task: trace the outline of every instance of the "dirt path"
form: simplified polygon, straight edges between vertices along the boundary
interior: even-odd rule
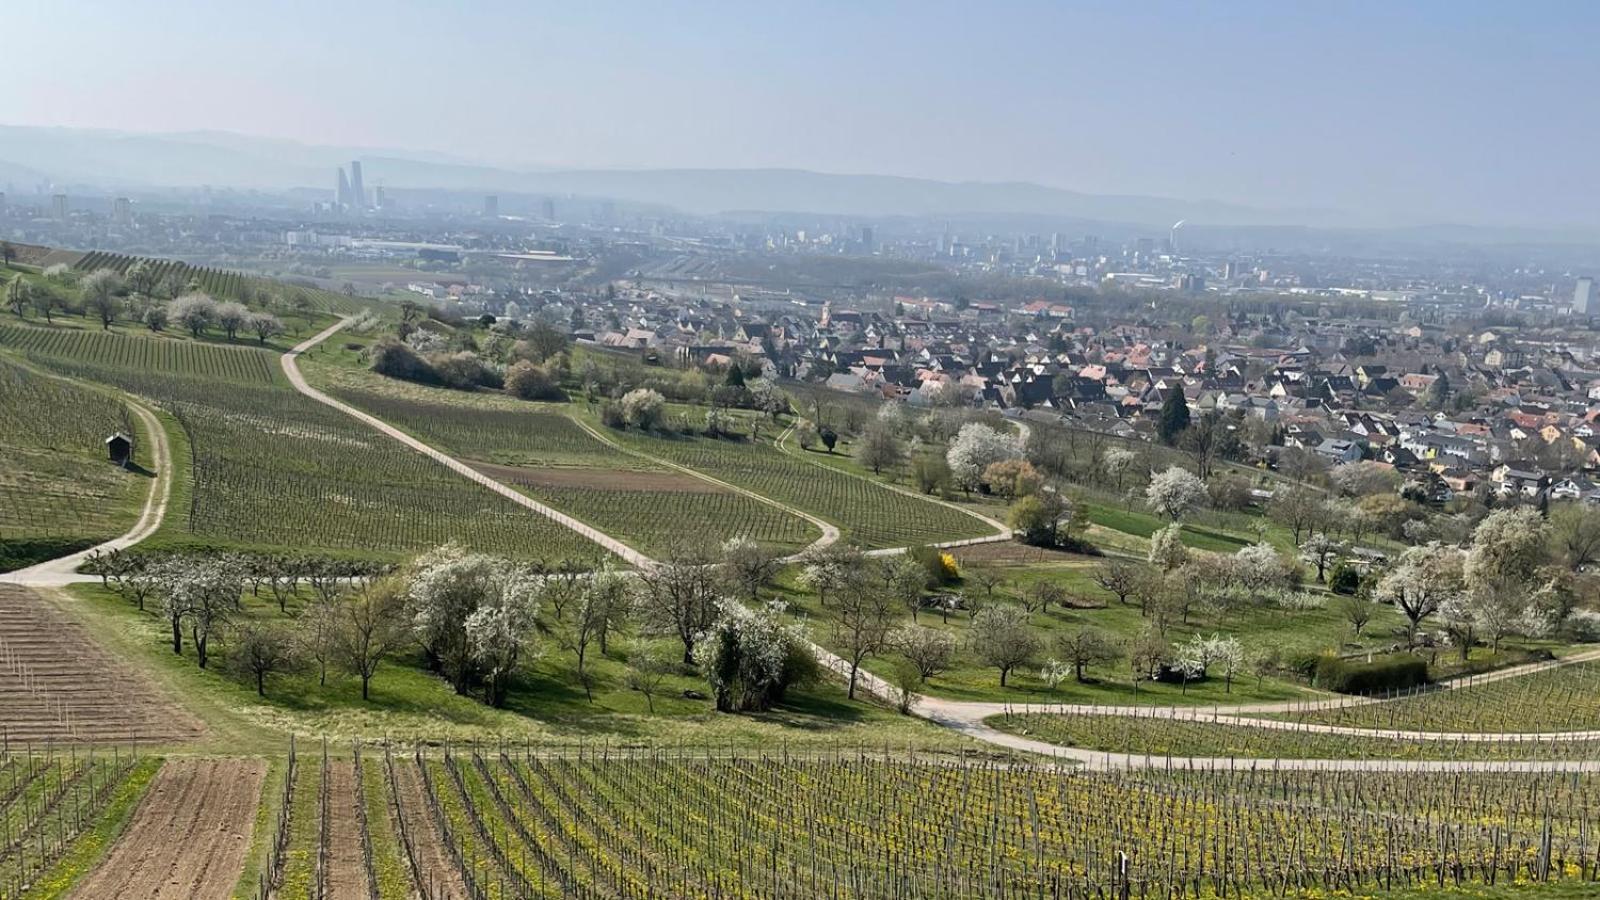
[[[171,494],[172,468],[167,435],[156,416],[142,404],[125,398],[128,405],[140,421],[152,448],[152,464],[155,475],[138,519],[132,528],[123,535],[83,551],[8,573],[0,574],[0,583],[9,583],[42,586],[54,586],[99,580],[94,576],[79,574],[76,569],[94,552],[104,553],[133,546],[155,532],[163,521]]]
[[[467,900],[467,892],[458,870],[437,830],[425,797],[423,784],[415,760],[397,758],[394,763],[400,813],[404,818],[414,846],[418,868],[418,880],[430,886],[427,895],[436,900]]]
[[[76,887],[71,896],[85,900],[118,897],[182,900],[231,897],[247,852],[266,767],[264,761],[249,759],[168,760],[156,776],[123,834],[94,870]]]
[[[807,458],[803,451],[797,452],[791,450],[787,443],[794,429],[790,427],[782,432],[774,442],[775,447],[781,452],[808,464],[839,474],[849,476],[921,501],[947,507],[977,519],[994,530],[992,535],[934,543],[928,546],[947,548],[977,545],[1011,539],[1014,533],[1008,525],[980,512],[943,500],[931,497],[898,485],[888,483],[846,470],[834,468]],[[872,556],[882,556],[903,553],[906,548],[884,548],[868,552]]]
[[[369,895],[357,806],[360,801],[353,762],[348,760],[334,760],[329,763],[329,790],[327,891],[332,900],[365,900]]]
[[[842,536],[840,529],[819,517],[755,492],[724,481],[697,470],[619,444],[590,425],[573,416],[572,421],[597,440],[623,453],[667,467],[708,483],[745,496],[811,523],[821,531],[820,537],[809,545],[807,550],[823,548],[836,543]]]
[[[291,385],[301,394],[352,417],[383,434],[432,459],[471,481],[489,489],[525,508],[567,527],[638,568],[648,568],[654,565],[653,560],[626,544],[582,522],[541,503],[486,475],[377,418],[332,397],[310,386],[299,371],[297,357],[345,327],[349,319],[342,320],[297,345],[281,357],[281,366]]]

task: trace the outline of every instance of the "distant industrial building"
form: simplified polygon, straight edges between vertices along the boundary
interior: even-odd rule
[[[1595,312],[1595,300],[1596,302],[1594,279],[1586,276],[1578,278],[1574,291],[1572,306],[1573,315],[1589,316]]]

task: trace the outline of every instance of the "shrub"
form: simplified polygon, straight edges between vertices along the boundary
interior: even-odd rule
[[[410,347],[393,338],[384,338],[372,347],[370,353],[370,367],[372,371],[388,377],[425,384],[439,384],[439,377],[427,360]]]
[[[1371,662],[1355,662],[1327,653],[1317,663],[1315,678],[1317,686],[1333,692],[1351,694],[1376,694],[1407,689],[1429,683],[1427,661],[1415,656],[1399,655],[1378,659]]]
[[[499,375],[490,369],[474,354],[468,351],[460,351],[455,353],[435,357],[431,360],[432,366],[440,382],[446,386],[459,390],[468,391],[481,387],[499,387],[503,382]]]
[[[620,403],[613,401],[608,401],[601,406],[599,413],[601,422],[605,427],[620,430],[626,428],[626,420]]]
[[[505,377],[505,390],[510,394],[523,400],[558,401],[565,400],[566,396],[560,387],[544,368],[528,361],[523,360],[515,363],[508,370]]]
[[[908,549],[907,553],[910,558],[923,568],[927,575],[926,587],[932,589],[948,585],[959,580],[959,569],[953,556],[936,548],[925,546],[915,546]]]
[[[1361,582],[1361,574],[1352,566],[1341,562],[1335,564],[1329,576],[1328,583],[1329,589],[1336,594],[1353,595],[1357,593]]]

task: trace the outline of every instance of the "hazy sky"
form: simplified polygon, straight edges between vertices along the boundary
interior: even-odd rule
[[[1600,114],[1600,2],[1340,2],[1336,0],[1074,2],[654,2],[451,0],[8,0],[0,17],[0,121],[152,131],[219,129],[323,143],[434,150],[493,162],[565,167],[786,167],[966,180],[1028,180],[1077,190],[1225,200],[1274,207],[1325,206],[1414,220],[1547,224],[1600,223]]]

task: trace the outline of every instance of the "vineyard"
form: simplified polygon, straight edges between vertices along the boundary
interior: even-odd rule
[[[281,847],[264,868],[264,888],[281,897],[316,897],[330,883],[360,886],[351,896],[405,897],[424,884],[427,896],[524,897],[1211,897],[1565,881],[1590,884],[1600,877],[1591,827],[1600,806],[1600,781],[1592,776],[1372,772],[1305,775],[1286,771],[1092,773],[1029,764],[952,758],[886,758],[850,750],[800,758],[780,752],[726,755],[699,750],[633,751],[594,748],[543,754],[510,747],[476,747],[438,753],[358,752],[354,761],[298,760],[280,824]]]
[[[40,375],[0,359],[0,572],[42,559],[74,552],[119,534],[133,521],[148,480],[106,462],[104,440],[115,432],[138,435],[126,405],[110,395]]]
[[[459,458],[519,466],[571,466],[615,469],[648,468],[644,462],[594,438],[563,412],[548,408],[508,409],[469,405],[465,402],[435,402],[394,396],[376,391],[341,387],[331,389],[329,393]]]
[[[603,552],[570,530],[456,476],[430,460],[279,384],[231,383],[222,391],[213,380],[58,362],[55,367],[78,377],[112,384],[148,399],[176,418],[186,439],[191,483],[168,514],[156,541],[273,548],[299,548],[388,557],[411,554],[457,539],[473,548],[527,559],[595,561]]]
[[[241,382],[266,383],[279,379],[274,353],[254,348],[199,343],[176,338],[84,330],[44,328],[0,323],[0,349],[13,350],[31,357],[74,360],[102,366],[140,372],[191,375]]]
[[[154,773],[158,761],[119,749],[89,751],[0,752],[0,899],[19,898],[42,880],[47,884],[53,867],[73,850],[78,839],[93,827],[109,808],[131,804]]]
[[[123,276],[139,262],[147,263],[157,284],[173,276],[185,283],[196,283],[202,291],[219,298],[238,299],[247,291],[259,292],[288,290],[306,296],[313,308],[331,313],[342,314],[356,312],[371,304],[367,301],[314,287],[290,286],[265,278],[231,270],[190,265],[179,260],[146,258],[102,251],[92,251],[85,254],[73,264],[73,269],[86,273],[108,268]]]
[[[687,535],[719,542],[742,536],[786,550],[799,550],[818,536],[817,530],[803,519],[750,497],[630,455],[593,437],[566,414],[544,409],[516,410],[423,401],[346,388],[333,391],[337,397],[459,458],[473,461],[478,470],[560,511],[596,527],[649,554],[666,552]]]
[[[611,434],[621,444],[706,474],[821,517],[839,526],[847,539],[865,548],[899,547],[983,536],[993,532],[983,521],[952,508],[901,493],[867,479],[806,462],[783,453],[767,441],[740,441],[685,437],[645,437],[633,432]]]
[[[1541,737],[1515,741],[1476,741],[1445,735],[1424,738],[1385,736],[1381,731],[1360,735],[1312,731],[1303,726],[1288,728],[1263,727],[1238,718],[1174,715],[1158,708],[1148,714],[1130,716],[1041,711],[1013,712],[990,718],[986,723],[1002,731],[1066,747],[1114,753],[1161,756],[1226,757],[1245,759],[1407,759],[1430,760],[1579,760],[1600,758],[1600,739],[1565,739]]]
[[[1446,690],[1424,687],[1378,703],[1355,701],[1342,706],[1299,711],[1276,716],[1298,722],[1349,727],[1444,732],[1497,732],[1516,733],[1600,730],[1600,662],[1583,662],[1544,669],[1514,678],[1479,676]]]

